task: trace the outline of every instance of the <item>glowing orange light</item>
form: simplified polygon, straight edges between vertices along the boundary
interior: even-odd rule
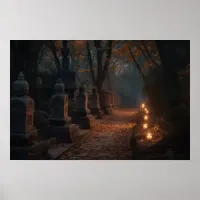
[[[140,106],[143,108],[145,108],[145,104],[144,103]]]
[[[148,120],[148,116],[146,114],[144,117],[144,120]]]
[[[143,128],[146,129],[148,128],[148,124],[143,124]]]
[[[152,138],[152,134],[149,132],[148,131],[146,138],[149,140],[153,139]]]
[[[145,108],[145,111],[147,115],[149,112],[147,108]]]

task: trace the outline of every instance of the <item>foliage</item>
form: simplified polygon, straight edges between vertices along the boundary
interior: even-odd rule
[[[144,81],[145,77],[149,72],[149,70],[154,65],[152,61],[148,56],[149,54],[145,52],[144,44],[140,41],[131,41],[119,40],[115,41],[99,40],[74,40],[72,41],[68,41],[68,45],[70,52],[70,58],[74,61],[70,63],[72,64],[77,73],[77,78],[80,73],[85,73],[89,75],[94,85],[98,88],[100,93],[102,89],[102,86],[112,78],[112,80],[119,78],[123,73],[125,77],[125,72],[128,66],[132,66],[138,70]],[[36,64],[32,64],[32,68],[30,71],[30,63],[26,62],[27,73],[29,73],[31,77],[31,73],[34,69],[37,75],[48,74],[57,74],[62,67],[61,58],[63,46],[63,40],[47,40],[45,41],[39,41],[39,46],[35,49],[37,42],[30,44],[31,48],[34,48],[37,55],[36,55],[34,59]],[[148,48],[149,51],[149,45]]]

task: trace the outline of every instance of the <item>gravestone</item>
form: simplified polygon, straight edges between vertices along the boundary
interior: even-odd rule
[[[99,96],[99,95],[94,87],[92,90],[92,94],[90,95],[90,99],[89,108],[91,112],[92,115],[97,115],[98,118],[102,118],[103,117],[103,113],[100,109]]]
[[[92,89],[92,94],[90,94],[89,99],[90,97],[89,108],[91,112],[91,114],[95,114],[93,115],[97,114],[100,109],[99,99],[99,95],[96,91],[96,89]]]
[[[113,103],[112,99],[113,101],[112,92],[109,92],[108,95],[108,99],[110,111],[112,114],[113,110]]]
[[[109,93],[105,93],[104,96],[104,103],[103,108],[104,112],[106,115],[110,115],[112,112],[110,105],[110,97]]]
[[[73,114],[74,114],[76,98],[75,95],[77,89],[76,80],[76,73],[72,71],[69,71],[69,69],[63,68],[60,73],[59,77],[61,77],[63,81],[65,88],[65,92],[68,96],[68,114],[71,118]]]
[[[77,90],[76,77],[76,73],[73,67],[72,59],[74,63],[74,59],[70,57],[70,49],[73,51],[75,51],[74,50],[70,44],[70,42],[65,40],[63,40],[63,47],[61,65],[62,63],[62,68],[58,74],[58,78],[59,76],[62,80],[64,84],[65,88],[65,92],[68,96],[68,114],[71,118],[72,116],[74,111],[75,97],[75,91]],[[69,48],[70,46],[71,48]]]
[[[85,116],[85,115],[90,113],[90,111],[88,107],[88,94],[85,90],[85,88],[81,87],[80,89],[79,87],[79,92],[76,99],[76,112],[77,110],[80,114],[81,115]]]
[[[88,107],[88,95],[84,88],[82,87],[80,88],[79,89],[79,93],[76,98],[76,109],[74,115],[72,117],[72,123],[80,124],[79,125],[80,127],[84,129],[90,129],[95,124],[95,120],[91,114],[90,116],[90,111]]]
[[[52,96],[50,104],[50,111],[49,126],[44,128],[44,137],[46,138],[55,137],[58,143],[66,142],[71,143],[72,141],[72,135],[77,134],[78,131],[79,133],[79,127],[74,124],[69,123],[71,119],[68,115],[68,97],[65,93],[65,87],[62,81],[62,79],[58,79],[54,87],[54,93]]]
[[[112,92],[108,92],[108,100],[110,109],[112,109]]]
[[[65,87],[61,79],[58,79],[55,85],[54,89],[54,93],[52,96],[50,104],[50,123],[62,123],[63,120],[64,125],[67,121],[68,122],[71,120],[69,116],[68,115],[68,96],[64,93],[65,91]]]
[[[115,96],[115,92],[112,92],[112,99],[111,97],[112,103],[112,108],[115,109],[116,109],[116,105],[115,98],[116,94]]]
[[[34,103],[33,99],[28,96],[27,95],[29,90],[29,86],[27,82],[24,80],[24,76],[22,72],[18,74],[18,78],[13,84],[13,95],[11,98],[11,139],[16,137],[16,140],[11,140],[11,144],[13,141],[16,145],[20,145],[23,143],[19,143],[17,142],[22,142],[22,140],[18,138],[24,138],[24,145],[29,145],[25,141],[27,138],[27,142],[29,138],[33,136],[37,136],[37,130],[33,127],[34,111]]]
[[[31,159],[30,152],[31,154],[32,149],[36,149],[37,151],[38,147],[39,147],[43,149],[43,151],[37,152],[37,156],[41,157],[40,156],[39,154],[47,154],[48,148],[42,143],[38,141],[38,133],[37,129],[33,126],[34,114],[34,100],[28,96],[29,89],[29,85],[27,81],[24,80],[24,73],[20,72],[17,79],[13,84],[13,96],[11,97],[10,104],[11,112],[10,131],[11,159]]]

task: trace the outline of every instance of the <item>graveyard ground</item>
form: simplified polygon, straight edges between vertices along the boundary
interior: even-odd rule
[[[133,120],[133,117],[136,112],[136,109],[121,109],[119,110],[115,110],[112,115],[107,117],[102,120],[98,120],[97,124],[90,132],[89,137],[84,138],[73,146],[67,151],[62,154],[58,159],[63,160],[67,159],[68,160],[131,160],[131,151],[130,142],[131,132],[132,128],[135,124]]]

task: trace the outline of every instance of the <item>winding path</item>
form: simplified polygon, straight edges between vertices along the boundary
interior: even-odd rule
[[[59,159],[64,160],[62,159],[73,160],[130,160],[131,158],[130,140],[132,127],[134,126],[133,117],[135,110],[133,109],[121,109],[116,111],[110,116],[98,121],[97,126],[90,132],[90,136],[83,139],[78,143],[74,145],[71,149],[62,155]]]

